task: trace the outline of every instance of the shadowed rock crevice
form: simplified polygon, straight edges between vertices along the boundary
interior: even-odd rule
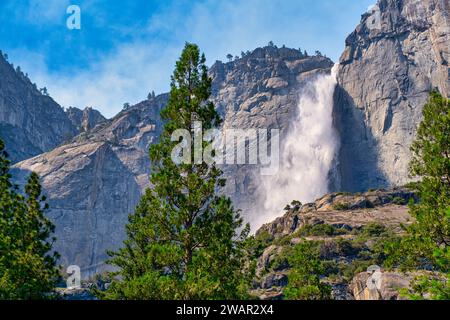
[[[373,136],[365,121],[363,111],[356,107],[351,96],[339,85],[335,88],[334,101],[335,99],[333,114],[334,125],[339,134],[340,142],[340,148],[335,170],[338,177],[330,181],[330,190],[335,191],[345,191],[354,192],[363,191],[377,187],[384,187],[389,184],[378,163],[378,149],[377,142]]]

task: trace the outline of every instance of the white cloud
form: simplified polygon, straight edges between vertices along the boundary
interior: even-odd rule
[[[28,23],[36,25],[47,24],[55,24],[59,23],[66,12],[67,7],[70,5],[70,0],[29,0],[26,6],[23,7],[23,10],[16,10],[17,14],[23,14],[22,17],[27,20]]]
[[[173,66],[173,58],[179,50],[173,51],[169,48],[160,48],[151,44],[133,43],[120,47],[113,53],[90,65],[88,70],[77,70],[72,73],[50,73],[45,64],[45,56],[29,53],[13,56],[20,59],[23,70],[32,70],[30,74],[32,80],[40,87],[46,86],[51,96],[64,107],[73,106],[79,107],[92,106],[99,109],[105,116],[112,117],[120,110],[125,102],[136,103],[144,99],[151,90],[158,92],[166,90],[170,75],[166,66]]]
[[[70,74],[49,72],[42,56],[25,51],[11,53],[11,60],[21,65],[23,70],[27,71],[39,87],[46,86],[51,94],[61,105],[81,107],[90,106],[97,107],[106,117],[111,117],[121,110],[123,102],[136,103],[144,99],[151,90],[160,93],[168,90],[171,73],[185,41],[196,42],[207,56],[209,65],[218,59],[223,61],[228,52],[238,56],[241,51],[251,50],[258,46],[262,46],[272,40],[279,45],[285,44],[291,47],[301,47],[310,51],[320,49],[323,53],[338,52],[343,45],[344,38],[330,44],[331,34],[340,32],[341,24],[333,25],[334,21],[331,16],[339,16],[339,12],[346,3],[333,5],[323,5],[322,9],[329,13],[330,25],[323,25],[323,20],[315,18],[308,10],[308,1],[277,2],[266,0],[251,0],[217,1],[208,0],[194,5],[191,11],[185,12],[179,8],[179,4],[168,5],[152,16],[145,28],[132,30],[131,39],[128,43],[119,43],[115,49],[91,62],[87,69],[75,69]],[[36,8],[28,13],[30,19],[39,14],[51,19],[66,2],[57,0],[43,1],[32,0]],[[82,8],[82,12],[96,10],[91,6]],[[130,32],[129,26],[122,31]],[[305,44],[314,44],[310,48]]]

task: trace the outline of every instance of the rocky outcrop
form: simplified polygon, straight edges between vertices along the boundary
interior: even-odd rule
[[[85,132],[95,128],[95,126],[101,123],[106,121],[106,119],[100,112],[96,110],[91,107],[87,107],[83,110],[77,109],[79,108],[69,107],[66,111],[67,116],[74,126],[77,128],[78,132]]]
[[[285,215],[261,227],[256,233],[255,240],[264,245],[256,261],[256,273],[252,293],[262,299],[282,299],[284,287],[289,283],[290,264],[288,258],[297,244],[306,241],[312,241],[319,244],[318,258],[327,266],[321,276],[321,281],[331,286],[332,299],[341,300],[385,300],[400,299],[400,289],[409,287],[413,276],[395,271],[381,270],[381,280],[372,285],[368,285],[368,279],[374,273],[354,271],[361,268],[365,269],[374,264],[370,253],[387,237],[403,235],[402,225],[407,225],[413,221],[408,212],[407,201],[415,198],[414,193],[404,189],[395,190],[378,190],[360,194],[336,193],[326,195],[312,203],[303,205],[295,203]]]
[[[360,194],[336,193],[328,194],[312,203],[301,205],[293,206],[282,216],[269,223],[262,226],[255,234],[266,232],[276,239],[294,233],[298,230],[306,225],[328,224],[340,228],[351,230],[368,224],[372,222],[376,222],[389,227],[398,227],[402,224],[406,224],[411,221],[405,205],[412,199],[417,199],[413,191],[406,189],[396,189],[392,190],[375,190]]]
[[[43,185],[48,196],[50,207],[49,215],[56,224],[57,249],[62,255],[63,265],[78,264],[85,278],[103,269],[102,262],[107,259],[106,251],[115,249],[122,244],[127,217],[133,211],[142,193],[149,184],[148,178],[150,166],[148,151],[149,145],[157,140],[163,126],[159,113],[167,101],[167,95],[160,95],[123,111],[114,118],[102,123],[72,139],[69,143],[31,159],[21,162],[16,166],[15,174],[22,182],[30,171],[35,171],[41,176]],[[321,56],[307,57],[297,50],[284,48],[266,47],[257,49],[244,57],[229,63],[216,62],[209,72],[214,81],[212,99],[225,120],[223,128],[276,128],[287,131],[292,114],[296,111],[297,97],[302,84],[318,74],[328,72],[333,64],[329,59]],[[255,181],[252,175],[257,166],[241,166],[231,165],[223,168],[228,179],[228,189],[224,191],[232,197],[237,208],[242,208],[251,204]],[[73,114],[78,112],[72,109]]]
[[[15,70],[12,65],[7,62],[2,54],[0,54],[0,136],[5,142],[10,158],[13,162],[17,162],[50,150],[75,136],[78,132],[66,115],[61,107],[48,95],[42,93],[37,89],[36,85],[31,83],[27,76],[17,67]]]
[[[350,191],[366,190],[373,187],[401,185],[408,181],[408,165],[410,157],[409,149],[422,116],[422,108],[426,101],[430,90],[436,89],[450,98],[450,2],[446,0],[379,0],[377,6],[369,13],[363,15],[360,25],[356,29],[346,40],[346,48],[340,60],[338,75],[338,88],[335,93],[335,124],[340,134],[341,149],[338,161],[342,182],[335,189]]]
[[[355,275],[350,283],[348,288],[355,300],[406,300],[410,298],[408,293],[412,293],[412,288],[420,287],[420,283],[424,278],[439,283],[444,283],[448,282],[448,275],[444,273],[430,271],[428,270],[418,270],[406,272],[403,272],[399,270],[384,270],[380,268],[375,275],[373,272],[362,272]],[[431,292],[422,294],[424,299],[431,299]]]
[[[261,276],[268,266],[272,263],[274,258],[279,254],[280,254],[282,248],[279,246],[274,245],[270,245],[263,251],[262,255],[258,258],[256,268],[256,276]]]
[[[412,280],[413,280],[414,276],[410,274],[406,274],[398,272],[387,272],[381,271],[379,278],[375,281],[378,283],[367,285],[369,278],[373,275],[369,272],[358,273],[353,279],[349,287],[356,301],[357,300],[401,300],[406,299],[400,295],[400,290],[409,287]]]
[[[59,288],[56,289],[56,293],[58,298],[58,300],[65,300],[69,301],[74,300],[80,301],[78,300],[87,300],[91,301],[94,300],[98,300],[98,299],[91,291],[92,288],[88,287],[82,287],[77,289]]]

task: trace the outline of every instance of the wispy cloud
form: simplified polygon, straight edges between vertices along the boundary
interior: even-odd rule
[[[291,47],[301,47],[311,52],[317,49],[337,60],[343,47],[345,35],[350,32],[359,20],[359,16],[371,1],[349,0],[336,1],[328,0],[288,1],[246,0],[216,1],[208,0],[186,5],[187,2],[167,2],[156,9],[145,20],[134,23],[132,17],[123,24],[108,23],[109,15],[98,9],[102,0],[90,0],[81,5],[83,15],[87,15],[92,23],[98,23],[114,40],[114,35],[120,35],[119,40],[114,45],[103,52],[93,54],[85,43],[78,44],[84,49],[81,54],[92,55],[87,66],[71,65],[69,60],[64,68],[53,70],[49,65],[48,50],[59,50],[51,45],[46,52],[38,53],[20,48],[11,51],[11,59],[21,65],[41,87],[46,86],[54,99],[64,106],[92,106],[101,110],[105,115],[110,117],[117,113],[125,102],[135,103],[144,99],[149,91],[153,90],[158,93],[168,90],[171,72],[185,41],[198,43],[207,56],[209,65],[218,59],[224,60],[227,53],[239,55],[241,51],[251,50],[272,40],[279,45],[285,44]],[[30,5],[26,14],[28,20],[33,21],[36,15],[45,16],[45,21],[56,21],[55,16],[61,16],[61,6],[67,5],[67,1],[52,0],[48,1],[30,0]],[[83,20],[83,28],[89,28],[89,24]],[[358,6],[350,12],[351,3]],[[350,14],[354,17],[349,21]]]
[[[14,6],[22,8],[19,10],[13,10],[16,14],[16,19],[22,19],[28,23],[33,25],[52,24],[57,24],[61,22],[64,18],[61,14],[61,12],[65,12],[66,8],[70,5],[70,0],[27,0],[23,2],[14,1]]]

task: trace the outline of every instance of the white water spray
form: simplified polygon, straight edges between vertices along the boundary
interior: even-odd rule
[[[260,194],[264,203],[264,210],[260,211],[252,222],[253,226],[257,228],[262,224],[269,222],[282,214],[283,208],[294,200],[298,200],[304,203],[313,201],[328,192],[329,180],[329,175],[334,162],[339,143],[336,131],[333,126],[332,112],[334,91],[337,83],[336,79],[337,65],[335,65],[330,75],[321,75],[310,83],[300,98],[298,106],[298,116],[292,125],[292,129],[281,142],[282,148],[280,156],[280,169],[277,175],[273,176],[261,177]]]

